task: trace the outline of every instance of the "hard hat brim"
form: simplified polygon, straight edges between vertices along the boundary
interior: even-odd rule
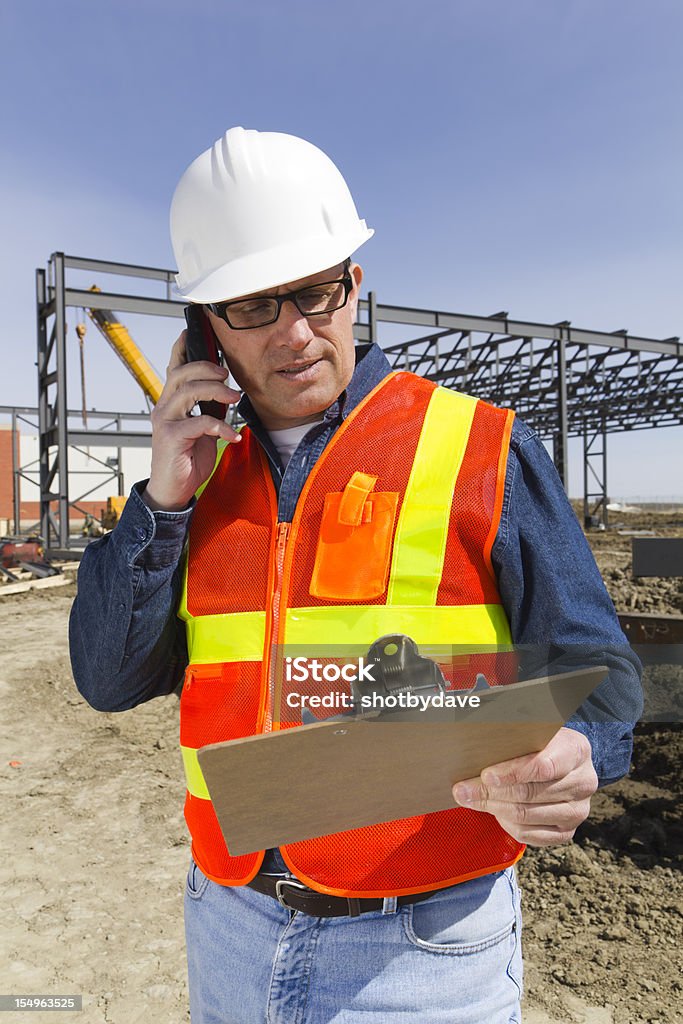
[[[200,304],[226,301],[284,285],[313,275],[342,262],[373,236],[374,230],[366,226],[365,221],[359,221],[357,230],[345,237],[335,237],[307,238],[296,244],[287,244],[262,252],[252,253],[223,265],[193,281],[183,281],[180,274],[176,275],[176,286],[178,294],[182,299]]]

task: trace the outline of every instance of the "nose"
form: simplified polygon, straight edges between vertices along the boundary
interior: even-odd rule
[[[300,312],[292,300],[288,299],[283,302],[277,322],[278,338],[282,343],[296,349],[303,349],[314,337],[314,333],[306,316]]]

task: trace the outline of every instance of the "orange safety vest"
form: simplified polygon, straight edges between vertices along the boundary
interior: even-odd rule
[[[513,414],[403,371],[389,374],[345,419],[312,469],[301,492],[292,523],[277,523],[277,497],[265,453],[248,427],[243,430],[241,444],[225,447],[200,495],[191,521],[183,597],[178,614],[186,621],[189,661],[181,698],[180,740],[187,781],[185,812],[195,860],[206,875],[224,885],[246,885],[260,869],[264,851],[231,857],[224,842],[195,751],[207,744],[300,724],[285,698],[298,687],[282,673],[282,644],[295,645],[300,652],[325,642],[367,650],[377,638],[390,633],[407,633],[421,649],[443,645],[510,645],[511,638],[490,558],[500,519]],[[444,887],[515,864],[526,848],[503,830],[492,815],[456,806],[448,810],[356,829],[282,846],[281,855],[296,877],[318,891],[352,897],[399,895]],[[472,686],[472,668],[458,679],[458,658],[448,675],[450,686]],[[491,683],[512,681],[503,668]]]

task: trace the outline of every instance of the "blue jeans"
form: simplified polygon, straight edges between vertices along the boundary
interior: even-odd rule
[[[383,909],[353,918],[318,918],[283,908],[276,900],[245,887],[224,887],[207,879],[193,861],[188,872],[185,900],[185,921],[192,1024],[519,1024],[522,977],[520,896],[514,868],[477,878],[441,891],[423,902],[398,908],[387,898]]]

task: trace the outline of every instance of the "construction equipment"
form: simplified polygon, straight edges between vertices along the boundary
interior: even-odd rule
[[[18,537],[0,539],[0,578],[8,579],[15,584],[20,581],[19,576],[12,573],[9,569],[22,570],[29,573],[31,578],[40,579],[60,574],[59,570],[54,568],[45,557],[42,539],[38,537],[30,537],[25,540]]]
[[[83,424],[86,428],[88,424],[87,417],[86,388],[85,381],[84,344],[86,329],[86,322],[80,322],[76,324],[76,332],[79,339],[79,352],[81,385],[82,417]]]
[[[106,510],[102,508],[100,519],[101,525],[104,530],[112,530],[116,525],[127,500],[126,496],[111,496],[107,498],[107,505]]]
[[[139,348],[133,340],[125,327],[110,310],[87,308],[87,313],[136,380],[149,400],[154,404],[159,400],[163,387],[162,382]],[[101,290],[94,284],[89,290],[97,293]],[[78,330],[79,338],[82,342],[82,333]]]
[[[39,562],[44,560],[44,550],[40,539],[33,537],[26,539],[17,537],[0,539],[0,564],[5,570],[20,566],[23,561]]]
[[[86,308],[86,312],[122,361],[142,389],[149,402],[156,404],[162,392],[163,384],[154,370],[130,335],[128,331],[111,310]],[[107,498],[107,508],[101,510],[101,525],[104,530],[112,530],[117,523],[126,500],[125,496],[112,496]],[[87,426],[87,415],[85,395],[84,343],[86,325],[84,321],[76,325],[80,351],[83,423]],[[86,523],[83,535],[92,536],[98,535],[97,530],[93,523]],[[96,293],[102,290],[94,284],[89,290]]]

